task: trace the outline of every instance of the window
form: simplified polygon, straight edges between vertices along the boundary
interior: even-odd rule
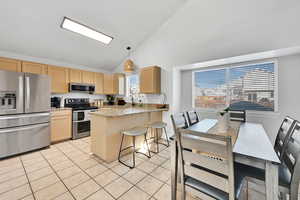
[[[231,109],[244,110],[269,111],[276,111],[276,89],[275,62],[269,62],[267,63],[263,63],[253,64],[235,67],[229,67],[221,69],[197,71],[194,72],[193,106],[197,108],[216,109],[221,109],[227,107],[228,104]]]
[[[126,87],[127,89],[126,96],[132,96],[130,95],[136,96],[139,92],[139,78],[138,74],[132,74],[134,75],[130,75],[126,77],[126,84],[127,82]]]

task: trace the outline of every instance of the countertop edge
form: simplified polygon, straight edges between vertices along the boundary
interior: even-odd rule
[[[99,113],[99,111],[97,112],[92,112],[89,114],[93,115],[107,117],[120,117],[130,115],[145,113],[152,112],[161,112],[170,110],[166,108],[162,109],[156,108],[158,109],[150,109],[146,110],[148,109],[137,111],[133,111],[130,113],[125,113],[113,114],[109,114]]]

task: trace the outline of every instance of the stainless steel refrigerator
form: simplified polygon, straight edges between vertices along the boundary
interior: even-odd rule
[[[0,70],[0,159],[6,157],[33,150],[45,147],[50,145],[50,78],[46,75],[39,75],[27,73],[12,72]]]

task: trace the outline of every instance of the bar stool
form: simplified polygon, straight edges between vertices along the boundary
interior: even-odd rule
[[[122,136],[121,145],[120,143],[120,148],[118,156],[118,161],[124,165],[132,169],[133,168],[135,167],[135,153],[140,153],[144,155],[149,158],[151,157],[151,156],[147,140],[146,136],[148,131],[148,128],[140,127],[142,128],[135,128],[128,130],[123,131],[121,132]],[[136,151],[135,142],[135,137],[137,136],[141,136],[144,135],[144,142],[146,142],[147,149],[148,151],[148,155],[142,152]],[[133,154],[132,152],[133,158],[133,165],[131,166],[127,164],[122,161],[121,160],[121,152],[126,150],[130,148],[133,148]],[[132,146],[128,146],[128,147],[122,149],[124,138],[126,136],[131,136],[132,138]]]
[[[154,140],[156,144],[156,151],[153,151],[149,150],[153,153],[159,153],[159,144],[164,145],[164,146],[169,147],[169,141],[166,130],[167,124],[163,122],[156,122],[148,124],[148,128],[149,128],[153,130],[154,130],[154,137],[151,137],[150,139],[154,138]],[[164,130],[167,142],[167,144],[163,143],[160,143],[159,141],[159,137],[158,132],[159,128],[160,130]]]

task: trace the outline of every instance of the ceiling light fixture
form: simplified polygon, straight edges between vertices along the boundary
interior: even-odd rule
[[[79,23],[66,17],[65,16],[61,25],[62,28],[68,30],[82,35],[90,38],[101,42],[105,44],[109,44],[112,40],[113,38],[100,32],[93,29],[85,25]]]
[[[128,50],[128,59],[125,61],[124,66],[124,72],[127,73],[133,73],[134,71],[134,64],[132,60],[130,58],[130,52],[131,48],[129,45],[128,47],[126,47],[127,52]]]

